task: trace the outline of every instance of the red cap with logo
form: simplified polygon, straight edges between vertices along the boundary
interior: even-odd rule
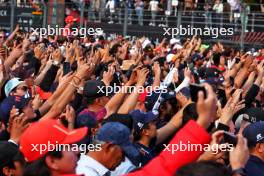
[[[23,154],[27,162],[31,162],[36,160],[40,158],[50,151],[54,151],[56,149],[55,146],[59,144],[71,144],[79,141],[86,136],[88,129],[87,127],[79,128],[71,131],[66,128],[61,124],[60,124],[58,120],[44,120],[34,123],[32,123],[24,132],[21,137],[20,142],[20,150]]]

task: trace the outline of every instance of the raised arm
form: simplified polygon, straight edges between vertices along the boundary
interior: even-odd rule
[[[146,68],[143,68],[136,73],[138,73],[137,78],[137,83],[134,90],[133,91],[128,97],[122,105],[118,111],[118,113],[123,114],[127,114],[132,110],[135,108],[138,99],[139,93],[139,91],[142,90],[144,84],[146,80],[147,75],[149,72],[150,71]]]

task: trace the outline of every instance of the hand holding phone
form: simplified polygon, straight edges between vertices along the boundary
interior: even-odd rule
[[[237,143],[238,138],[237,140],[237,136],[234,135],[234,134],[224,131],[224,142],[226,143],[233,144],[235,147]]]
[[[190,84],[190,89],[191,99],[193,102],[197,102],[198,100],[198,92],[201,91],[204,93],[206,99],[207,96],[205,95],[207,95],[205,87],[201,85],[197,84]]]

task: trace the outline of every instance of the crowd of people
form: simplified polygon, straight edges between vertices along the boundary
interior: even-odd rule
[[[111,25],[115,21],[120,24],[123,19],[125,11],[125,5],[128,9],[128,23],[132,24],[133,18],[141,26],[145,20],[147,25],[154,26],[158,25],[162,23],[166,17],[178,16],[177,12],[181,11],[183,15],[189,15],[192,10],[196,13],[205,12],[206,23],[212,25],[212,19],[212,14],[216,19],[215,23],[220,23],[223,19],[224,15],[228,16],[229,21],[232,25],[233,22],[238,23],[238,20],[244,16],[247,17],[250,11],[257,12],[263,12],[261,2],[254,8],[248,1],[243,2],[239,0],[231,0],[223,1],[219,0],[211,1],[212,0],[204,1],[199,1],[187,0],[183,1],[175,0],[164,0],[160,1],[156,0],[145,1],[141,0],[131,0],[123,1],[113,0],[109,0],[105,2],[100,0],[93,0],[89,1],[85,1],[88,11],[88,21],[100,21],[105,10],[110,14],[109,22]],[[157,21],[159,21],[157,25]]]
[[[111,39],[97,36],[81,38],[77,36],[47,36],[40,38],[38,35],[21,31],[18,26],[8,37],[2,30],[0,34],[0,81],[1,85],[0,104],[0,176],[60,176],[64,175],[105,176],[118,176],[122,175],[135,176],[246,176],[264,176],[264,97],[264,48],[255,48],[255,50],[243,51],[223,46],[220,42],[208,44],[196,35],[189,39],[181,40],[175,38],[163,40],[157,44],[145,37],[139,37],[134,40],[118,35]]]

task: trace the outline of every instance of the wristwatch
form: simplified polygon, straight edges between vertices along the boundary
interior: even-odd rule
[[[232,175],[234,176],[239,175],[243,176],[247,176],[245,168],[238,168],[240,169],[236,169],[232,171]]]

